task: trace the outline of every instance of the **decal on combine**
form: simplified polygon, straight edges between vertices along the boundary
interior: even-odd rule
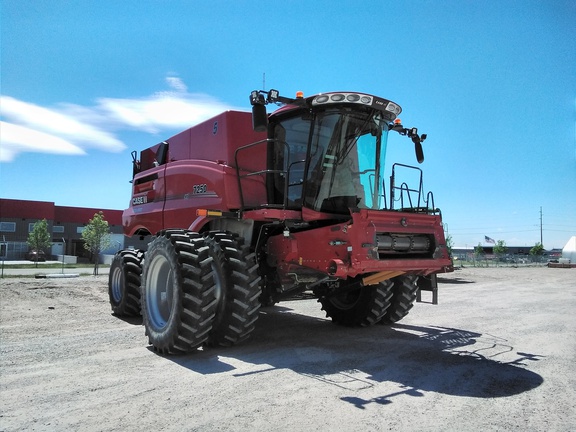
[[[206,194],[207,192],[207,184],[200,184],[196,185],[193,185],[193,194]]]
[[[132,200],[132,205],[140,205],[145,204],[149,201],[147,201],[147,196],[140,196],[138,197],[134,197]]]

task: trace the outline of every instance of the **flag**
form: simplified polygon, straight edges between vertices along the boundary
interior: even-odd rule
[[[485,241],[486,243],[490,243],[495,244],[495,240],[487,236],[485,236]]]

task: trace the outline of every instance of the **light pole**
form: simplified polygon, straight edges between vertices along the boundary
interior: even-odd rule
[[[62,238],[63,244],[62,257],[63,255],[62,262],[62,274],[64,274],[65,257],[66,247],[66,243],[64,238]]]
[[[540,243],[543,247],[543,238],[542,221],[542,207],[540,207]]]
[[[2,261],[2,265],[1,278],[3,278],[4,272],[4,264],[5,258],[7,255],[7,245],[4,234],[3,236],[3,241],[1,245],[0,246],[0,253]]]

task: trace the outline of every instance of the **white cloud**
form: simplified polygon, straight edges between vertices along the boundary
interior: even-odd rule
[[[158,93],[148,98],[136,99],[123,99],[103,98],[98,100],[98,109],[108,117],[123,125],[154,133],[167,128],[186,128],[210,118],[230,108],[230,107],[206,95],[171,93]]]
[[[25,152],[33,152],[59,154],[78,155],[86,154],[83,149],[64,139],[45,133],[22,126],[2,121],[0,124],[0,137],[1,141],[0,152],[0,162],[12,162],[18,153]]]
[[[53,108],[44,107],[7,96],[0,97],[3,118],[7,121],[2,124],[0,135],[1,162],[13,161],[20,153],[29,152],[51,153],[75,155],[86,153],[86,149],[91,148],[111,152],[119,152],[127,147],[117,136],[118,130],[135,129],[151,133],[157,133],[167,129],[172,132],[187,128],[231,108],[231,107],[207,95],[188,93],[187,87],[179,77],[167,76],[166,81],[171,90],[157,93],[147,97],[127,99],[113,98],[99,98],[94,106],[84,106],[62,103]]]
[[[166,76],[166,81],[170,87],[179,92],[186,93],[187,91],[187,87],[183,81],[179,78],[178,77],[168,76],[167,78]]]
[[[23,102],[11,97],[3,96],[0,100],[2,108],[2,115],[20,125],[39,132],[68,140],[84,147],[92,147],[107,151],[118,152],[124,149],[125,145],[111,133],[77,119],[70,115],[63,113],[56,109],[48,109],[31,103]],[[34,143],[29,144],[34,147]]]

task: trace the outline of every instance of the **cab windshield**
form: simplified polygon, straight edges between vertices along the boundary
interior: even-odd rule
[[[305,206],[317,211],[340,214],[349,214],[349,208],[379,209],[384,207],[383,176],[388,130],[388,125],[378,110],[360,111],[341,107],[337,109],[320,112],[314,116],[291,118],[279,122],[274,129],[274,136],[276,143],[276,154],[273,158],[277,169],[283,167],[287,177],[287,207]],[[285,179],[277,177],[277,191]]]

